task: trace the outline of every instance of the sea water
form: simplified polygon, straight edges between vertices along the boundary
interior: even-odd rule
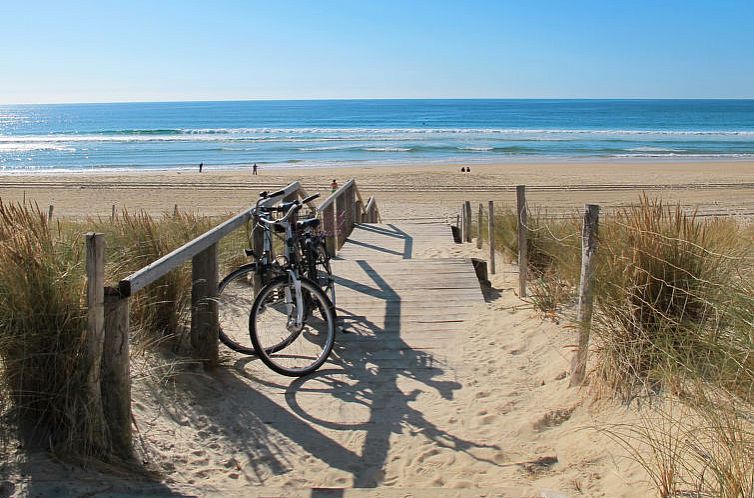
[[[718,159],[723,160],[754,159],[754,100],[358,100],[181,102],[32,105],[0,105],[0,171],[23,171],[155,169],[197,168],[200,161],[207,167],[247,167],[256,162],[261,168],[420,163],[461,163],[554,160],[666,159],[671,160]]]

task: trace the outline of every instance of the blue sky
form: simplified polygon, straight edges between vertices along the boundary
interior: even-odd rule
[[[140,1],[26,1],[0,0],[0,103],[97,102],[122,101],[345,98],[754,98],[754,1],[658,1],[641,0],[627,1],[338,0]]]

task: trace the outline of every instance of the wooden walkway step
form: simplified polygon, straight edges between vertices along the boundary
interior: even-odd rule
[[[389,223],[385,224],[358,224],[333,262],[333,271],[336,276],[336,305],[345,330],[351,332],[340,337],[339,342],[348,347],[393,350],[415,349],[424,350],[452,349],[466,321],[472,318],[474,304],[483,302],[483,295],[470,260],[461,258],[416,258],[414,255],[453,244],[450,226],[437,223]]]

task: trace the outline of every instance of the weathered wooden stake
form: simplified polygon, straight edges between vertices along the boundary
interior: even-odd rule
[[[104,306],[105,310],[105,338],[103,350],[101,373],[102,397],[103,408],[109,431],[113,452],[121,458],[126,460],[132,457],[131,389],[129,347],[129,299],[120,297],[116,289],[108,288],[105,292]]]
[[[49,205],[48,212],[48,222],[51,222],[53,217],[53,213],[54,207],[53,205]]]
[[[517,229],[518,251],[519,281],[519,297],[526,297],[526,287],[528,275],[527,233],[528,232],[527,219],[527,212],[525,196],[525,185],[520,185],[516,187],[518,222]]]
[[[102,353],[104,338],[104,268],[105,242],[103,234],[88,232],[86,236],[87,309],[86,361],[84,366],[88,369],[86,385],[90,414],[91,431],[88,436],[94,444],[106,445],[105,434],[105,420],[102,403],[100,380],[101,372]]]
[[[214,369],[218,363],[218,320],[217,295],[218,277],[217,242],[192,258],[192,299],[191,336],[192,354],[195,359],[202,361],[206,370]]]
[[[178,218],[178,204],[176,204],[174,205],[173,218],[176,219]]]
[[[477,244],[476,242],[477,249],[481,249],[482,245],[482,241],[483,219],[483,204],[479,202],[478,209],[478,221],[477,240]]]
[[[460,218],[460,223],[461,243],[465,242],[466,238],[466,220],[465,209],[464,204],[461,204],[459,216]]]
[[[464,201],[464,209],[466,220],[466,237],[464,241],[469,243],[472,242],[472,229],[471,231],[472,223],[472,216],[471,205],[470,201]]]
[[[593,287],[594,257],[597,250],[598,241],[597,237],[599,216],[599,205],[587,204],[585,208],[584,219],[582,231],[582,261],[579,288],[579,305],[577,319],[579,326],[579,345],[572,364],[570,386],[580,385],[583,381],[585,373],[593,307]]]
[[[111,214],[111,221],[114,221],[116,216],[116,208],[115,204],[112,205]]]
[[[488,228],[489,250],[489,268],[490,274],[495,274],[495,248],[494,225],[494,208],[493,201],[488,201]]]

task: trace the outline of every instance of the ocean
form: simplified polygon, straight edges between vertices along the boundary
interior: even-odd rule
[[[634,159],[663,160],[754,160],[754,100],[478,100],[384,100],[246,101],[24,105],[0,105],[0,168],[3,172],[172,169],[206,167],[246,167],[256,162],[261,168],[420,163],[458,163]]]

